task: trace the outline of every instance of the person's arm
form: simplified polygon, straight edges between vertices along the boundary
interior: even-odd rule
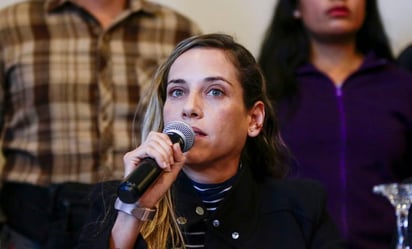
[[[178,143],[172,144],[169,138],[166,134],[157,132],[151,132],[145,142],[133,151],[129,152],[124,156],[125,176],[129,175],[139,164],[142,159],[149,157],[155,159],[157,165],[165,171],[159,177],[138,200],[138,206],[144,208],[155,209],[156,205],[172,185],[181,169],[183,165],[185,158]],[[131,215],[119,210],[110,236],[110,248],[133,249],[138,238],[144,222],[152,222],[150,221],[143,221]]]
[[[110,243],[110,249],[115,249],[119,248],[124,249],[133,249],[140,233],[141,227],[142,229],[143,222],[129,215],[122,212],[118,212],[117,218],[111,232]]]
[[[79,242],[76,249],[111,249],[115,248],[126,249],[147,249],[146,242],[139,236],[144,222],[153,222],[151,221],[142,221],[133,216],[126,213],[115,209],[115,202],[117,198],[117,191],[120,181],[99,183],[92,193],[94,199],[90,215],[88,221],[82,230]],[[169,138],[166,134],[155,132],[151,132],[147,140],[134,150],[129,152],[124,156],[125,176],[131,173],[139,164],[142,159],[148,157],[155,159],[157,163],[164,171],[158,178],[141,197],[138,201],[138,206],[151,209],[154,209],[159,201],[174,182],[183,165],[185,158],[180,148],[179,144],[172,144]]]
[[[118,181],[107,181],[95,185],[90,195],[92,198],[91,203],[92,203],[88,218],[81,232],[79,240],[76,246],[76,249],[103,249],[116,248],[111,239],[111,234],[118,216],[121,213],[114,209],[114,204],[117,197],[116,192],[120,182]],[[134,243],[134,249],[147,249],[147,246],[145,242],[141,237],[132,242]],[[123,228],[125,232],[127,230]]]

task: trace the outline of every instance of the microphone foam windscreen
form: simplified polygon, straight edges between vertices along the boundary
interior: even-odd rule
[[[189,125],[184,122],[180,121],[174,121],[167,123],[164,129],[163,128],[163,133],[174,133],[179,134],[179,135],[184,141],[184,148],[181,150],[184,152],[188,151],[193,145],[194,144],[195,134],[193,130]]]

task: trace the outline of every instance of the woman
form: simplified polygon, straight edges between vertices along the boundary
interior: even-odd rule
[[[251,54],[229,36],[221,34],[210,34],[190,38],[180,43],[156,74],[143,123],[143,144],[124,156],[125,176],[133,171],[142,159],[148,157],[154,158],[163,172],[153,185],[138,200],[138,206],[157,212],[153,220],[145,222],[121,211],[113,211],[113,203],[116,198],[115,190],[119,183],[107,183],[97,191],[106,201],[104,205],[98,201],[90,224],[86,226],[78,248],[220,248],[341,248],[339,236],[325,209],[325,197],[323,189],[313,181],[281,181],[286,173],[286,149],[279,135],[275,116],[266,94],[265,82],[257,63]],[[182,153],[178,144],[172,144],[167,135],[160,132],[165,124],[172,121],[183,121],[192,127],[196,135],[193,147],[187,153]]]
[[[376,0],[371,0],[279,0],[273,19],[262,46],[259,62],[268,81],[269,93],[278,103],[279,118],[282,136],[294,156],[297,176],[313,178],[325,183],[329,198],[328,208],[339,227],[350,248],[377,249],[389,247],[395,230],[394,210],[388,201],[372,193],[372,187],[377,184],[393,182],[397,182],[411,175],[412,133],[412,77],[394,65],[390,49],[379,15]]]

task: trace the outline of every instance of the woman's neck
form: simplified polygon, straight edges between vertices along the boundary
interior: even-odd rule
[[[356,51],[356,47],[354,42],[342,43],[320,43],[312,42],[311,53],[311,61],[313,65],[328,76],[333,82],[337,86],[341,86],[346,79],[354,72],[359,68],[363,61],[364,56]]]
[[[105,30],[114,20],[127,6],[128,0],[74,0],[76,3],[85,9],[90,13],[97,19]]]
[[[209,184],[216,184],[221,183],[227,180],[236,175],[239,169],[239,161],[235,161],[237,162],[225,163],[220,162],[216,167],[212,165],[217,165],[212,162],[202,165],[187,165],[182,169],[190,179],[198,183]]]

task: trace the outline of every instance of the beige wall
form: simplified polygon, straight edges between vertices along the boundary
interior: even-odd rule
[[[205,1],[195,0],[150,0],[160,2],[170,6],[197,21],[204,32],[225,32],[233,35],[256,55],[258,54],[260,44],[263,34],[270,19],[276,0],[259,0],[255,1],[247,0],[209,0]],[[383,18],[387,31],[392,43],[393,50],[396,54],[409,43],[412,42],[412,21],[410,16],[412,15],[412,0],[378,0]],[[0,8],[22,0],[0,0]]]

